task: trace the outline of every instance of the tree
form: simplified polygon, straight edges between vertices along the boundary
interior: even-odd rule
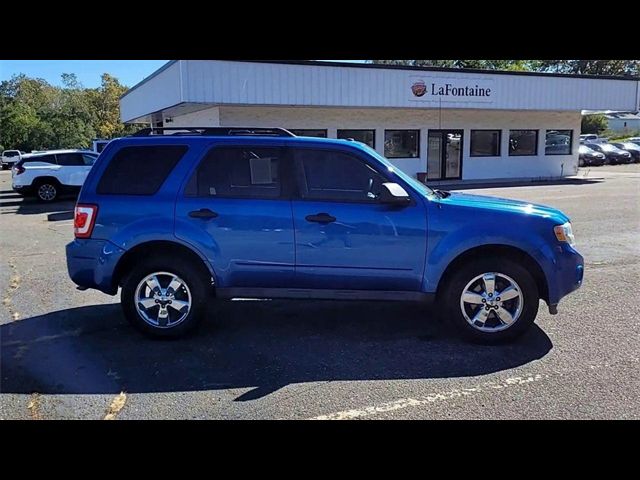
[[[538,66],[537,61],[529,60],[373,60],[373,63],[379,64],[394,65],[425,66],[447,68],[487,69],[490,70],[535,70]]]
[[[626,75],[640,76],[640,60],[544,60],[539,62],[539,71],[563,73],[578,74],[605,75],[615,75],[619,76]]]
[[[52,86],[42,79],[29,78],[24,75],[17,75],[8,80],[0,82],[0,143],[4,148],[28,151],[36,149],[69,148],[88,148],[91,144],[91,140],[96,137],[109,139],[131,133],[139,127],[126,126],[120,122],[119,105],[119,98],[127,89],[114,77],[106,73],[102,75],[101,87],[93,89],[84,88],[73,73],[64,73],[62,77],[63,87]]]
[[[591,115],[583,115],[582,118],[581,129],[581,133],[586,134],[599,134],[603,131],[607,129],[608,125],[607,119],[604,115],[600,114],[593,114]]]
[[[451,68],[466,68],[496,70],[517,70],[541,72],[556,73],[604,75],[629,75],[640,76],[640,60],[373,60],[373,63],[393,65],[404,65],[427,66]]]

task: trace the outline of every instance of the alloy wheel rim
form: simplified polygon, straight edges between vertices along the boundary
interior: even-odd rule
[[[141,318],[148,324],[154,327],[163,329],[172,328],[183,322],[191,311],[192,301],[190,290],[186,282],[176,275],[169,272],[155,272],[148,275],[140,281],[135,291],[134,300],[136,309]]]
[[[43,200],[49,201],[56,197],[56,190],[54,186],[50,184],[42,184],[38,189],[38,193],[39,197]]]
[[[521,288],[511,277],[499,272],[487,272],[477,276],[467,283],[460,296],[460,307],[465,320],[476,330],[491,333],[506,330],[516,323],[522,312],[524,299]]]

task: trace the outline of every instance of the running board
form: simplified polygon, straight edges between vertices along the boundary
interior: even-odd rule
[[[273,298],[306,299],[349,300],[392,301],[408,301],[431,302],[435,299],[435,294],[429,293],[409,291],[352,290],[312,289],[274,288],[254,288],[235,287],[231,288],[216,288],[216,296],[220,298]]]

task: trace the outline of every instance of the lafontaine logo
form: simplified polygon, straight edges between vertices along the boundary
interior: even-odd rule
[[[416,97],[420,97],[424,96],[427,91],[427,87],[426,83],[422,80],[417,81],[412,84],[411,89],[413,93]]]

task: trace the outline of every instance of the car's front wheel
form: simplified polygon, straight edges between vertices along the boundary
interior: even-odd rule
[[[513,339],[522,334],[532,325],[537,314],[540,299],[536,283],[529,271],[520,264],[510,259],[497,256],[474,260],[460,267],[449,277],[441,296],[447,317],[467,338],[482,343],[496,343]]]
[[[174,260],[150,259],[140,262],[124,279],[121,294],[121,304],[126,317],[133,326],[144,333],[158,337],[179,337],[196,327],[201,321],[205,313],[208,293],[207,283],[201,271],[189,262],[178,257]]]

